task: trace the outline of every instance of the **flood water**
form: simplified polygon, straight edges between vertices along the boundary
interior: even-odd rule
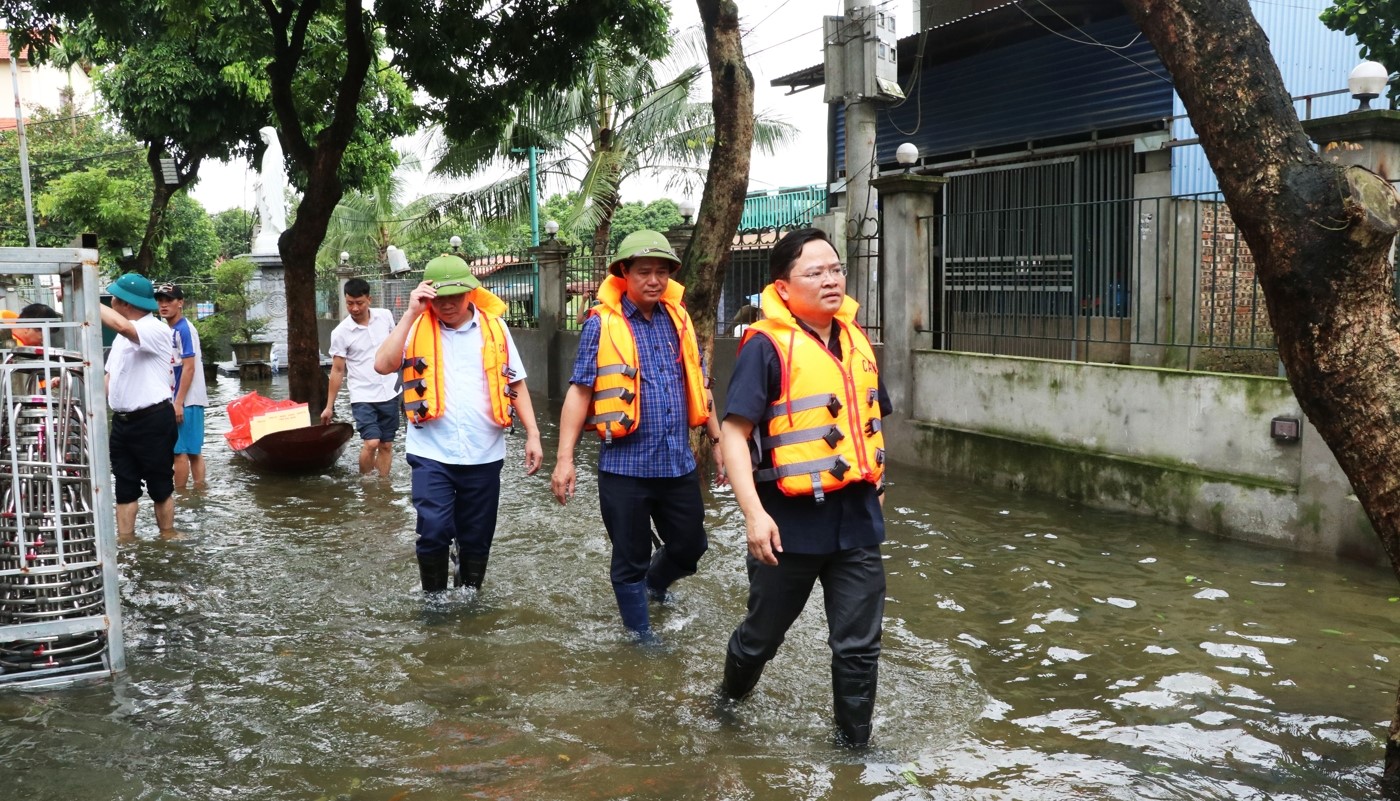
[[[0,692],[0,798],[30,801],[104,799],[338,799],[392,801],[439,799],[726,799],[1374,799],[1385,731],[1400,674],[1400,642],[1393,633],[1400,592],[1388,571],[1268,550],[1046,499],[987,490],[896,467],[888,500],[888,603],[873,748],[856,754],[832,746],[828,652],[820,603],[814,598],[751,698],[726,715],[712,703],[728,635],[742,617],[745,599],[743,523],[731,494],[714,493],[707,516],[712,545],[698,575],[675,585],[676,603],[653,614],[665,646],[646,650],[630,643],[619,624],[607,578],[608,548],[598,517],[591,445],[580,450],[580,495],[563,511],[548,493],[554,423],[545,420],[546,469],[521,479],[518,438],[512,443],[496,545],[481,597],[460,590],[427,605],[417,590],[408,471],[400,456],[388,484],[359,479],[352,447],[334,473],[309,479],[257,475],[226,450],[222,408],[208,413],[209,489],[178,498],[179,541],[158,540],[144,500],[138,542],[121,553],[128,670],[114,680],[61,690]],[[239,393],[237,382],[223,377],[211,391],[219,404]]]

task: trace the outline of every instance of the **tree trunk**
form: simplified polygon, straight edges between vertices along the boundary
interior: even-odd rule
[[[753,79],[745,61],[736,3],[731,0],[696,0],[705,31],[707,55],[712,81],[712,102],[715,132],[702,199],[692,237],[684,258],[687,308],[701,337],[702,352],[707,363],[711,364],[719,301],[730,256],[730,248],[744,210],[753,141]]]
[[[278,245],[284,268],[288,331],[288,360],[289,394],[293,400],[308,403],[313,420],[325,404],[325,379],[320,368],[316,313],[316,253],[325,236],[333,212],[344,193],[338,170],[356,126],[359,100],[371,63],[371,51],[361,3],[345,2],[342,13],[346,34],[345,71],[339,78],[332,122],[316,134],[314,145],[306,139],[292,88],[305,48],[308,29],[319,4],[310,2],[268,17],[274,36],[274,59],[269,67],[270,93],[283,149],[306,174],[305,190],[293,224],[282,233]]]
[[[606,258],[611,252],[611,223],[617,209],[620,205],[620,194],[615,190],[609,190],[593,200],[598,209],[599,221],[595,228],[592,247],[593,255]]]
[[[133,268],[138,273],[149,276],[154,266],[155,250],[164,234],[163,219],[174,193],[187,186],[197,175],[201,159],[194,157],[190,164],[177,172],[177,184],[171,185],[164,183],[164,174],[160,161],[165,152],[166,142],[162,140],[147,143],[147,161],[153,180],[153,195],[146,226]]]
[[[1400,577],[1400,430],[1393,424],[1400,415],[1400,336],[1389,252],[1400,221],[1400,203],[1393,188],[1382,178],[1362,168],[1337,166],[1313,151],[1292,106],[1264,34],[1254,20],[1247,0],[1125,0],[1125,4],[1173,77],[1235,220],[1251,251],[1285,368],[1301,408],[1336,456],[1377,533],[1396,574]],[[1388,779],[1400,778],[1400,705],[1398,701],[1387,744],[1385,774]]]

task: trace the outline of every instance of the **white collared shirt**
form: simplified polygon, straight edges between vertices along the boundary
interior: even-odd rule
[[[444,379],[444,414],[419,426],[408,425],[406,436],[406,453],[448,464],[463,465],[487,464],[505,459],[505,431],[492,419],[488,387],[482,360],[483,339],[479,323],[480,315],[473,309],[472,319],[456,330],[439,324],[442,336],[442,363],[437,367]],[[508,328],[503,324],[508,351],[508,364],[514,375],[510,382],[525,380],[526,373]]]
[[[380,345],[394,330],[393,314],[388,309],[370,308],[370,320],[364,325],[357,324],[352,317],[346,317],[332,332],[329,352],[331,356],[341,356],[346,362],[347,385],[352,403],[389,401],[398,397],[399,374],[380,375],[374,368],[375,355]]]
[[[171,330],[163,320],[150,314],[132,321],[137,331],[139,342],[132,342],[124,336],[116,336],[105,366],[108,376],[108,403],[112,410],[119,412],[130,412],[172,399],[173,367],[175,359]]]

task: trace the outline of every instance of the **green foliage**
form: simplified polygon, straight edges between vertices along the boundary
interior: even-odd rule
[[[210,216],[219,244],[219,259],[230,259],[248,252],[251,246],[252,234],[252,213],[244,209],[236,207],[221,211]]]
[[[621,205],[613,217],[610,244],[610,251],[615,252],[622,239],[629,234],[639,230],[650,230],[663,232],[683,222],[677,202],[667,199],[660,199],[650,203],[632,202]]]
[[[1400,0],[1334,0],[1333,6],[1323,11],[1320,16],[1321,21],[1330,28],[1354,36],[1361,45],[1361,56],[1366,59],[1377,61],[1392,70],[1392,75],[1400,61]],[[1393,77],[1389,84],[1388,93],[1393,107],[1400,99],[1400,83]]]
[[[131,247],[139,240],[147,217],[139,181],[112,176],[105,167],[95,166],[81,171],[72,172],[51,182],[45,192],[36,198],[36,207],[46,222],[70,230],[96,233],[102,254],[103,266],[113,271],[117,270],[116,259],[124,247]]]
[[[268,322],[266,318],[248,316],[248,311],[261,300],[250,288],[250,282],[258,267],[251,261],[245,259],[233,259],[217,264],[210,272],[214,285],[215,314],[195,321],[201,337],[201,343],[208,352],[223,354],[230,342],[251,342],[265,330]]]
[[[155,270],[150,277],[159,278],[207,280],[220,254],[220,241],[212,219],[200,203],[181,191],[173,197],[163,223],[169,233],[161,239],[161,252],[158,256]]]
[[[632,176],[647,175],[666,178],[668,190],[682,195],[694,193],[703,183],[715,131],[711,104],[694,101],[690,97],[704,71],[696,64],[705,60],[703,45],[691,39],[682,39],[680,51],[664,62],[639,61],[634,54],[603,43],[590,55],[588,73],[578,75],[565,90],[533,94],[517,107],[503,135],[492,140],[485,129],[466,139],[450,136],[435,170],[448,175],[466,175],[494,161],[518,166],[526,163],[528,146],[539,147],[538,170],[542,184],[573,192],[574,205],[553,218],[580,238],[613,221],[622,183]],[[528,198],[528,172],[520,172],[494,184],[459,195],[452,205],[474,219],[520,218]],[[754,145],[762,153],[773,153],[795,135],[795,127],[770,116],[758,115],[754,127]],[[657,79],[659,70],[675,75],[666,81]]]
[[[32,196],[37,199],[59,178],[96,167],[105,170],[112,178],[132,182],[139,197],[148,195],[150,182],[138,143],[111,130],[100,115],[75,116],[73,105],[66,104],[57,109],[35,108],[26,125]],[[5,220],[0,230],[0,246],[27,246],[17,131],[0,131],[0,219]],[[36,212],[36,243],[42,247],[66,247],[83,229],[67,219],[41,219]]]

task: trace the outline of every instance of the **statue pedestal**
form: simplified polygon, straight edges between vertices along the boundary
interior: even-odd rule
[[[257,273],[250,279],[248,289],[250,295],[260,300],[248,310],[249,317],[266,317],[267,325],[259,340],[285,345],[288,340],[285,283],[285,272],[280,256],[274,250],[271,254],[254,252],[239,257],[253,262],[257,267]]]

